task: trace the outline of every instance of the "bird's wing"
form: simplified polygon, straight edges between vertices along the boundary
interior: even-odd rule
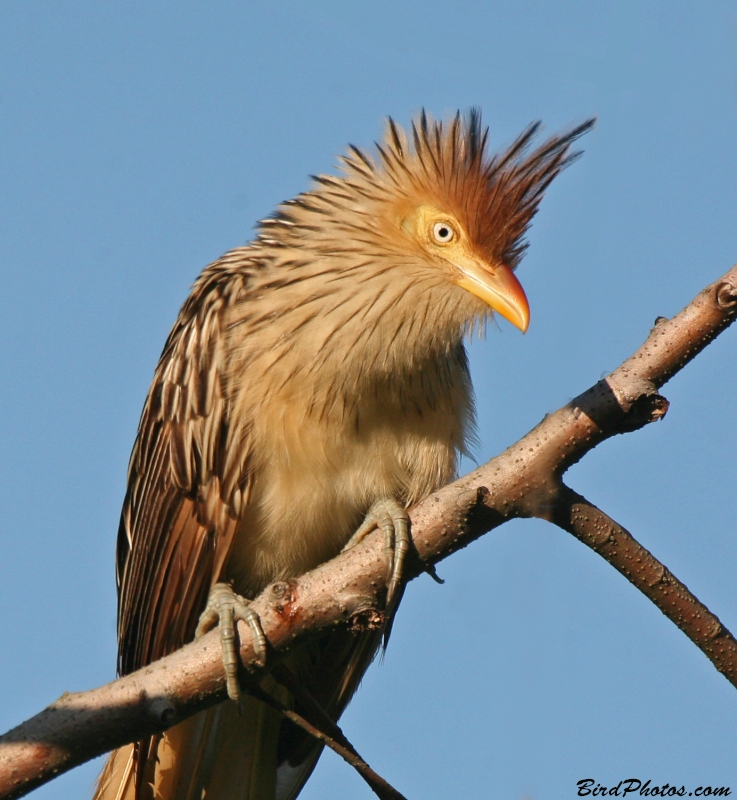
[[[227,310],[247,293],[249,255],[246,248],[229,253],[202,273],[169,335],[144,407],[129,467],[128,487],[120,522],[117,550],[119,670],[124,675],[170,653],[192,639],[212,583],[216,581],[227,556],[235,530],[237,514],[246,497],[249,484],[247,443],[231,448],[225,376],[227,338],[225,329]]]

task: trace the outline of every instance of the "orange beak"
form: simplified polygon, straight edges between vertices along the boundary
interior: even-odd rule
[[[493,266],[481,263],[475,260],[457,265],[460,273],[457,279],[458,285],[480,298],[494,310],[524,333],[529,326],[530,314],[529,304],[525,293],[521,285],[510,268],[502,264]]]

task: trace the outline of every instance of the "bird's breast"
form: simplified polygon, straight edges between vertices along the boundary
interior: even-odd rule
[[[271,394],[267,403],[251,405],[247,413],[252,421],[249,431],[255,458],[250,498],[244,507],[226,571],[241,593],[252,597],[271,581],[299,575],[338,554],[375,500],[391,496],[410,506],[448,481],[456,471],[458,452],[464,445],[471,404],[467,379],[459,373],[457,382],[445,380],[442,392],[435,385],[428,395],[432,377],[414,380],[416,391],[396,392],[386,386],[368,387],[361,395],[342,399],[328,410],[296,391]]]

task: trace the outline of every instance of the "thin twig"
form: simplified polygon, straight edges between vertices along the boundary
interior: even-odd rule
[[[278,711],[287,719],[305,731],[318,741],[326,745],[340,756],[357,771],[380,800],[407,800],[404,796],[373,770],[340,731],[340,737],[345,741],[341,743],[319,727],[313,724],[301,715],[287,707],[256,684],[248,686],[248,692],[265,704]]]
[[[281,663],[271,670],[272,677],[288,690],[299,704],[305,709],[313,724],[355,755],[359,755],[338,724],[328,714],[318,702],[307,690],[302,682],[297,679],[288,667]]]

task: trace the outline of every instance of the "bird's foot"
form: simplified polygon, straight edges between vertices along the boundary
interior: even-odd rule
[[[405,559],[410,546],[409,517],[407,510],[394,498],[384,498],[373,503],[361,525],[343,549],[345,551],[359,544],[369,533],[378,528],[382,530],[384,538],[384,550],[387,563],[387,610],[391,612],[401,584]]]
[[[240,705],[240,687],[238,681],[239,654],[236,645],[236,624],[239,619],[248,624],[252,632],[255,652],[260,666],[266,665],[267,641],[258,614],[250,608],[250,601],[235,593],[230,585],[217,582],[210,591],[205,611],[201,614],[195,635],[195,640],[215,628],[219,628],[221,641],[223,666],[225,671],[228,697]]]

